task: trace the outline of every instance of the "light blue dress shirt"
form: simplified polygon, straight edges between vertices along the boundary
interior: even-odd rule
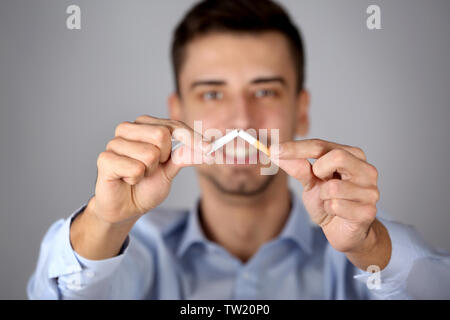
[[[158,208],[141,217],[132,229],[119,254],[109,259],[94,261],[79,256],[71,247],[69,234],[71,221],[85,206],[74,212],[69,218],[55,222],[47,232],[42,242],[37,266],[28,283],[27,290],[30,299],[361,299],[450,298],[450,256],[446,253],[437,251],[425,244],[412,227],[378,217],[388,230],[392,241],[392,256],[387,267],[375,274],[360,270],[352,265],[344,254],[333,249],[318,226],[312,224],[302,202],[291,190],[291,210],[287,222],[277,237],[261,246],[251,259],[244,263],[228,253],[224,248],[206,238],[199,222],[198,210],[199,198],[192,210],[170,210]]]

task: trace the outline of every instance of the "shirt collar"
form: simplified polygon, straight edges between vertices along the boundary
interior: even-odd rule
[[[200,205],[200,198],[197,198],[195,204],[189,211],[187,219],[187,224],[181,239],[180,244],[177,251],[177,254],[180,258],[187,250],[187,249],[196,243],[201,243],[206,244],[204,243],[210,242],[206,237],[201,227],[199,219]]]
[[[313,230],[314,226],[302,202],[292,190],[289,190],[291,198],[291,210],[287,221],[278,238],[281,239],[288,239],[292,240],[307,253],[310,254],[312,253],[313,239]]]
[[[291,208],[288,219],[279,236],[278,239],[288,239],[292,240],[308,254],[312,253],[313,237],[312,223],[307,212],[302,203],[292,190],[289,190],[291,197]],[[197,198],[194,206],[189,211],[187,219],[187,224],[181,239],[177,252],[177,256],[181,257],[191,246],[197,243],[206,244],[212,242],[207,239],[203,231],[199,220],[200,198]]]

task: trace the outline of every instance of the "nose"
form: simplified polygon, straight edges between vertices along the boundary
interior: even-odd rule
[[[244,96],[240,96],[240,97],[235,98],[230,109],[232,118],[233,119],[232,123],[234,128],[241,129],[245,130],[251,128],[252,118],[251,110],[249,104]]]

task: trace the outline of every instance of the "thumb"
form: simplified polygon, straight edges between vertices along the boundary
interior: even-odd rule
[[[179,165],[174,163],[172,159],[170,158],[162,167],[162,168],[165,172],[165,174],[169,180],[171,183],[172,181],[178,173],[182,167],[182,166]]]
[[[187,145],[183,145],[171,153],[170,158],[162,165],[162,169],[165,171],[166,175],[171,182],[181,169],[182,168],[196,165],[201,164],[205,162],[205,157],[209,157],[211,156],[206,156],[200,152],[195,151],[188,146]]]
[[[311,163],[306,159],[279,159],[276,161],[278,166],[282,169],[288,174],[298,180],[302,185],[305,192],[311,190],[314,186],[318,179],[313,173]]]

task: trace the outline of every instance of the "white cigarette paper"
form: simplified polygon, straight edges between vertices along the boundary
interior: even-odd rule
[[[239,132],[239,136],[253,146],[264,153],[268,156],[270,156],[270,153],[267,147],[255,138],[245,131],[244,130],[240,130]]]
[[[212,147],[208,154],[209,155],[217,150],[229,142],[236,138],[239,134],[239,130],[235,129],[224,136],[216,140],[212,143]]]
[[[244,130],[239,130],[235,129],[224,136],[216,140],[212,143],[212,147],[208,154],[209,155],[222,147],[229,142],[233,140],[238,136],[256,148],[264,153],[268,156],[270,156],[270,153],[267,147],[259,141]],[[176,139],[172,139],[172,152],[179,147],[184,144]]]

